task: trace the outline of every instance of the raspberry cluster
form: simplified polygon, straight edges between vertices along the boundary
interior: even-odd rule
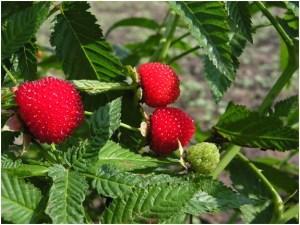
[[[176,101],[180,94],[180,87],[179,89],[180,82],[178,77],[173,69],[168,65],[156,62],[152,62],[150,63],[146,63],[139,66],[138,71],[140,79],[141,87],[143,91],[143,101],[148,105],[156,108],[150,118],[150,148],[158,154],[163,155],[169,154],[177,149],[179,145],[178,140],[182,146],[187,146],[195,131],[195,126],[191,117],[186,113],[180,109],[166,106]]]

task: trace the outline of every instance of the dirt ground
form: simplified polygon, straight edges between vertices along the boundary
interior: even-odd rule
[[[274,28],[263,28],[253,35],[254,42],[253,45],[248,44],[244,52],[240,57],[240,64],[235,81],[225,95],[222,101],[217,104],[214,102],[203,74],[203,67],[201,59],[191,55],[186,56],[179,61],[182,70],[180,79],[182,80],[181,91],[181,96],[175,105],[184,109],[189,112],[192,116],[200,125],[202,129],[208,129],[216,123],[218,117],[225,109],[229,101],[248,106],[253,109],[257,108],[268,91],[272,86],[280,74],[279,59],[279,39]],[[154,19],[159,22],[163,19],[166,13],[168,6],[166,2],[91,2],[91,11],[96,17],[104,32],[113,24],[118,20],[129,17],[145,17]],[[144,40],[152,32],[147,30],[138,28],[121,28],[113,31],[108,37],[109,42],[113,44],[122,44]],[[291,82],[281,93],[277,100],[280,100],[298,93],[299,88],[298,84],[299,75],[295,74]],[[270,155],[282,158],[286,153],[270,151],[263,152],[255,149],[244,149],[247,156],[251,158],[264,155]],[[50,23],[43,25],[37,40],[44,45],[50,45],[47,41],[50,33]],[[227,221],[229,213],[212,216],[207,215],[202,218],[212,223],[221,223]],[[256,15],[252,21],[254,26],[258,24],[263,24],[266,20],[260,15]],[[299,157],[297,154],[291,161],[298,163]],[[189,38],[190,43],[195,43],[193,39]]]

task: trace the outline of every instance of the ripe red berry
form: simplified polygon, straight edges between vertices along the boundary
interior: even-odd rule
[[[159,108],[154,111],[150,119],[150,148],[157,153],[163,155],[169,154],[174,151],[178,148],[178,139],[183,146],[187,145],[195,132],[195,128],[194,123],[192,119],[188,114],[181,110],[176,108],[168,107]]]
[[[152,107],[162,107],[174,102],[178,97],[180,93],[179,80],[176,74],[171,67],[165,64],[160,63],[156,62],[146,63],[139,66],[138,71],[140,77],[141,85],[143,92],[143,99],[146,104]]]
[[[19,107],[19,114],[33,135],[42,142],[51,143],[59,143],[69,136],[76,127],[80,124],[84,117],[84,111],[82,102],[79,94],[75,88],[70,82],[52,77],[46,77],[39,80],[30,82],[25,82],[19,86],[16,92],[16,101]]]

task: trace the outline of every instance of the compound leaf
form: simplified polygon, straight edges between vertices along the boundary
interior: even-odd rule
[[[2,153],[1,158],[1,167],[2,169],[13,168],[20,167],[18,166],[22,165],[22,161],[20,159],[16,160],[11,159],[8,155]]]
[[[228,168],[233,185],[234,188],[250,199],[254,200],[252,204],[246,204],[240,207],[241,212],[242,214],[242,218],[245,223],[255,223],[253,224],[262,223],[269,223],[271,219],[272,215],[272,209],[271,198],[270,194],[263,184],[260,179],[257,178],[249,168],[245,164],[241,162],[239,158],[235,158],[229,165]]]
[[[215,127],[216,131],[222,136],[232,142],[238,145],[251,147],[265,149],[281,150],[281,151],[293,149],[298,147],[298,131],[290,128],[283,125],[282,121],[276,117],[272,116],[267,116],[261,115],[257,112],[250,111],[243,106],[235,105],[230,103],[226,110],[226,112],[220,117],[219,121]]]
[[[87,162],[96,161],[100,150],[106,143],[115,131],[119,128],[121,120],[121,98],[117,98],[103,106],[100,106],[92,115],[90,119],[90,131],[92,136],[89,140],[88,144],[82,146],[73,157],[72,164],[79,169],[83,169],[87,166]],[[71,155],[71,153],[68,154]]]
[[[248,41],[252,43],[253,41],[251,31],[251,16],[249,10],[249,3],[245,1],[246,2],[240,2],[228,1],[226,3],[229,15],[234,24],[237,31],[241,33],[244,37],[246,37]]]
[[[230,81],[226,76],[225,77],[223,71],[218,70],[214,64],[207,58],[209,57],[205,57],[204,61],[205,69],[205,77],[211,90],[213,96],[216,102],[220,101],[223,96],[232,83],[231,79]],[[237,69],[238,67],[237,57],[239,57],[242,53],[246,45],[247,40],[246,40],[244,36],[237,32],[231,37],[230,42],[230,44],[233,55],[234,68]]]
[[[63,69],[69,79],[90,78],[105,81],[119,80],[125,78],[122,74],[123,69],[120,62],[113,53],[110,45],[104,39],[101,28],[96,23],[96,17],[87,11],[90,7],[88,3],[84,2],[79,2],[75,3],[69,2],[64,2],[61,8],[61,12],[56,18],[56,23],[54,27],[54,31],[51,36],[51,43],[56,49],[57,57],[62,61]]]
[[[204,60],[205,71],[204,72],[206,80],[207,81],[214,99],[217,102],[219,102],[228,88],[229,88],[232,82],[227,78],[223,75],[223,73],[218,70],[208,58],[209,57],[205,57]]]
[[[285,124],[290,126],[295,124],[298,123],[299,123],[299,113],[298,96],[293,96],[281,101],[280,101],[275,104],[274,109],[272,115],[273,115],[281,119],[284,123]]]
[[[96,170],[96,172],[91,171],[88,176],[89,178],[93,177],[92,186],[92,187],[96,189],[98,193],[104,195],[104,196],[114,198],[119,197],[131,191],[133,187],[142,181],[142,177],[139,175],[134,174],[126,172],[122,172],[111,168],[106,166],[103,166]]]
[[[50,190],[49,200],[47,205],[46,212],[51,218],[53,223],[84,223],[84,213],[83,202],[85,198],[85,194],[88,187],[85,178],[76,172],[66,169],[60,165],[55,165],[49,169],[49,175],[53,180],[53,184]]]
[[[22,224],[35,223],[37,214],[38,206],[41,199],[41,191],[31,184],[26,182],[22,179],[15,176],[10,175],[2,170],[1,175],[1,208],[2,212],[1,214],[4,219],[11,222],[16,223]]]
[[[208,57],[213,64],[219,71],[223,71],[224,76],[228,79],[232,81],[234,78],[234,69],[231,50],[229,44],[229,30],[228,17],[225,8],[224,3],[220,2],[179,2],[171,1],[170,4],[172,8],[176,13],[180,15],[182,20],[187,24],[192,36],[197,40],[199,45],[207,53]]]
[[[83,92],[87,93],[91,95],[99,94],[110,91],[115,90],[121,90],[132,89],[132,87],[125,83],[113,82],[103,82],[96,80],[72,80],[73,84],[75,85],[77,89]]]
[[[99,152],[98,157],[98,159],[95,166],[99,166],[107,164],[111,165],[122,170],[129,171],[137,169],[141,169],[151,167],[156,167],[163,163],[167,163],[167,161],[159,160],[155,158],[150,157],[141,155],[133,152],[128,149],[123,148],[118,144],[112,141],[108,141]]]
[[[37,60],[36,56],[37,48],[35,41],[36,40],[31,40],[31,41],[27,43],[23,46],[20,49],[17,54],[19,62],[18,64],[20,71],[20,72],[24,78],[24,80],[35,80],[38,78],[37,73]]]
[[[105,211],[102,218],[102,223],[164,223],[170,221],[182,220],[183,214],[187,213],[198,214],[209,211],[218,211],[224,207],[227,208],[237,207],[248,202],[247,200],[224,186],[219,184],[218,182],[205,177],[199,177],[191,180],[175,178],[173,183],[171,178],[167,180],[170,182],[160,182],[134,189],[131,193],[120,197],[112,201],[112,203]],[[206,201],[209,197],[210,201],[210,207],[206,207],[207,202]],[[204,198],[199,194],[204,191]]]
[[[91,130],[92,135],[93,135],[92,141],[94,146],[100,146],[102,147],[106,142],[119,127],[121,122],[121,98],[117,98],[104,106],[99,107],[97,111],[93,113],[90,124]]]
[[[35,34],[40,26],[47,17],[50,4],[50,2],[38,2],[29,7],[22,10],[18,11],[7,18],[3,24],[1,33],[2,33],[1,45],[2,47],[1,55],[3,59],[8,57],[15,52],[26,43],[30,41],[30,40]]]

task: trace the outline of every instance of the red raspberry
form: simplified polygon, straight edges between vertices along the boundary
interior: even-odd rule
[[[152,107],[162,107],[174,102],[178,97],[180,95],[179,80],[176,74],[171,67],[165,64],[154,62],[152,63],[146,63],[139,66],[138,70],[139,76],[140,74],[141,85],[143,92],[143,99],[146,104]]]
[[[169,154],[174,151],[178,148],[178,139],[183,146],[187,145],[195,132],[195,128],[194,123],[192,119],[188,114],[181,110],[176,108],[168,107],[163,108],[159,108],[154,111],[150,119],[150,139],[151,143],[150,146],[152,150],[159,154],[164,155]]]
[[[84,118],[84,111],[82,102],[79,94],[75,88],[70,82],[52,77],[46,77],[39,80],[30,82],[25,82],[19,86],[16,92],[16,101],[19,107],[19,114],[33,135],[42,142],[51,143],[59,143],[69,136],[76,127],[78,127]]]

